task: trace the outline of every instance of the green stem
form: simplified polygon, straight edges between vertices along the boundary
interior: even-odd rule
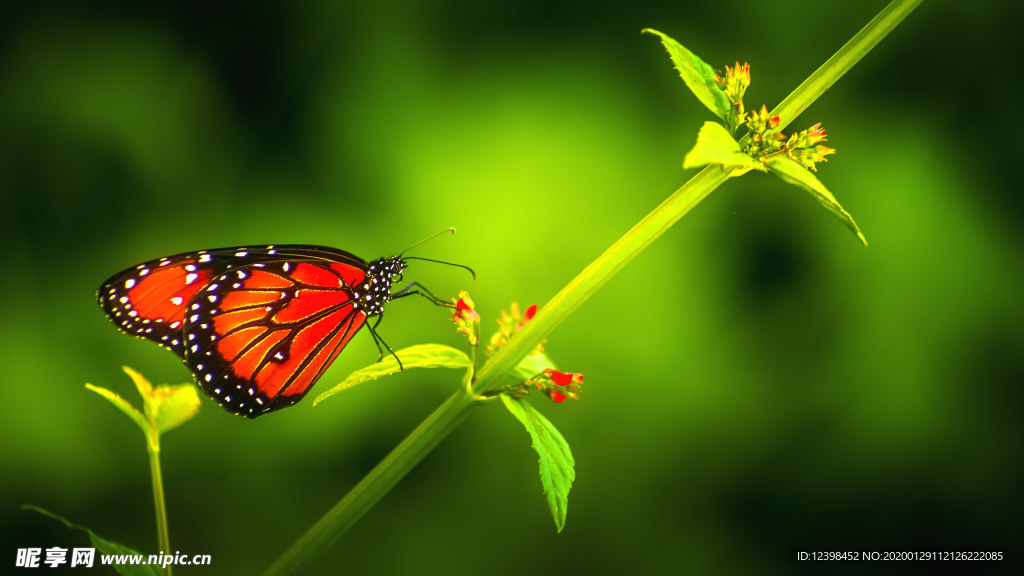
[[[893,0],[832,56],[795,89],[777,106],[770,113],[769,117],[780,116],[780,131],[792,122],[869,52],[920,4],[922,0]],[[749,135],[740,140],[741,150],[749,141]]]
[[[728,179],[730,172],[716,166],[708,166],[698,173],[638,223],[587,267],[538,311],[537,315],[512,339],[497,352],[478,372],[473,388],[476,394],[483,394],[499,387],[503,378],[547,336],[587,299],[619,272],[622,268],[720,185]]]
[[[148,434],[147,443],[151,474],[159,548],[166,554],[170,554],[169,534],[160,460],[159,432],[155,428],[151,428]],[[171,576],[172,569],[169,564],[166,568],[166,575]]]
[[[522,330],[482,366],[469,390],[461,388],[422,423],[340,501],[266,570],[265,576],[294,573],[318,552],[328,546],[359,519],[458,425],[478,403],[475,398],[497,389],[506,375],[565,319],[650,244],[730,177],[730,172],[710,165],[699,172],[602,254],[550,300]],[[773,115],[783,115],[782,123],[790,122],[829,87],[919,4],[921,0],[894,0],[838,52],[773,110]],[[745,146],[746,137],[739,142]]]
[[[341,500],[318,521],[264,572],[264,576],[298,573],[304,564],[330,545],[358,520],[427,455],[438,444],[468,416],[469,412],[478,403],[464,386],[456,392],[421,423]]]

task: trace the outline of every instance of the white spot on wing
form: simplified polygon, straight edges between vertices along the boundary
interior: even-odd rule
[[[194,273],[189,273],[186,277],[186,285],[189,285],[195,282],[195,281],[198,277],[198,275]]]
[[[171,298],[171,302],[176,305],[181,305],[183,302],[183,298],[180,296],[175,296]]]
[[[134,287],[136,283],[136,281],[133,277],[125,282],[125,287],[126,289],[130,289]]]

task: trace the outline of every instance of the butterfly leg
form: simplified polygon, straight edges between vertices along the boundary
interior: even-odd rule
[[[372,336],[380,354],[378,360],[379,363],[383,358],[385,349],[394,357],[399,366],[400,370],[404,371],[404,367],[400,359],[394,351],[380,335],[375,330],[382,320],[383,314],[380,314],[371,326],[368,322],[366,325]]]
[[[421,295],[436,305],[455,309],[457,307],[453,304],[440,298],[435,295],[419,283],[414,281],[397,292],[391,295],[391,300],[415,294]]]

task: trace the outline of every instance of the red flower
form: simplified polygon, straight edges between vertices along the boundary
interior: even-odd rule
[[[565,400],[567,397],[566,395],[562,394],[556,390],[550,390],[550,397],[554,402],[559,403]]]
[[[537,305],[533,304],[527,308],[523,316],[521,321],[516,324],[516,330],[520,329],[529,321],[535,316],[537,309]]]
[[[548,375],[555,384],[559,386],[567,386],[575,382],[579,383],[583,381],[583,373],[565,373],[552,369],[547,369],[546,371]]]
[[[453,320],[456,321],[462,320],[467,321],[472,321],[479,320],[479,316],[474,309],[474,305],[468,294],[463,294],[456,303],[456,310],[453,315]]]
[[[468,337],[470,344],[475,346],[478,342],[480,317],[474,308],[474,303],[467,292],[461,291],[458,299],[455,303],[452,321],[456,326],[458,331]]]

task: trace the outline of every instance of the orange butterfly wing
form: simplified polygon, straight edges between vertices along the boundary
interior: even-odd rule
[[[366,279],[367,269],[376,274],[373,265],[350,253],[331,248],[311,245],[226,248],[178,254],[146,262],[115,274],[102,285],[97,295],[101,308],[120,330],[169,348],[186,362],[203,391],[231,412],[251,417],[294,404],[301,399],[363,325],[368,315],[380,314],[381,304],[389,299],[390,275]],[[354,300],[360,281],[365,293],[372,279],[376,305]]]
[[[288,260],[283,262],[261,263],[235,268],[214,278],[191,301],[184,320],[185,360],[203,390],[226,409],[237,414],[253,417],[294,404],[303,397],[365,322],[366,315],[354,301],[354,290],[365,277],[363,269],[346,263],[306,260]]]

